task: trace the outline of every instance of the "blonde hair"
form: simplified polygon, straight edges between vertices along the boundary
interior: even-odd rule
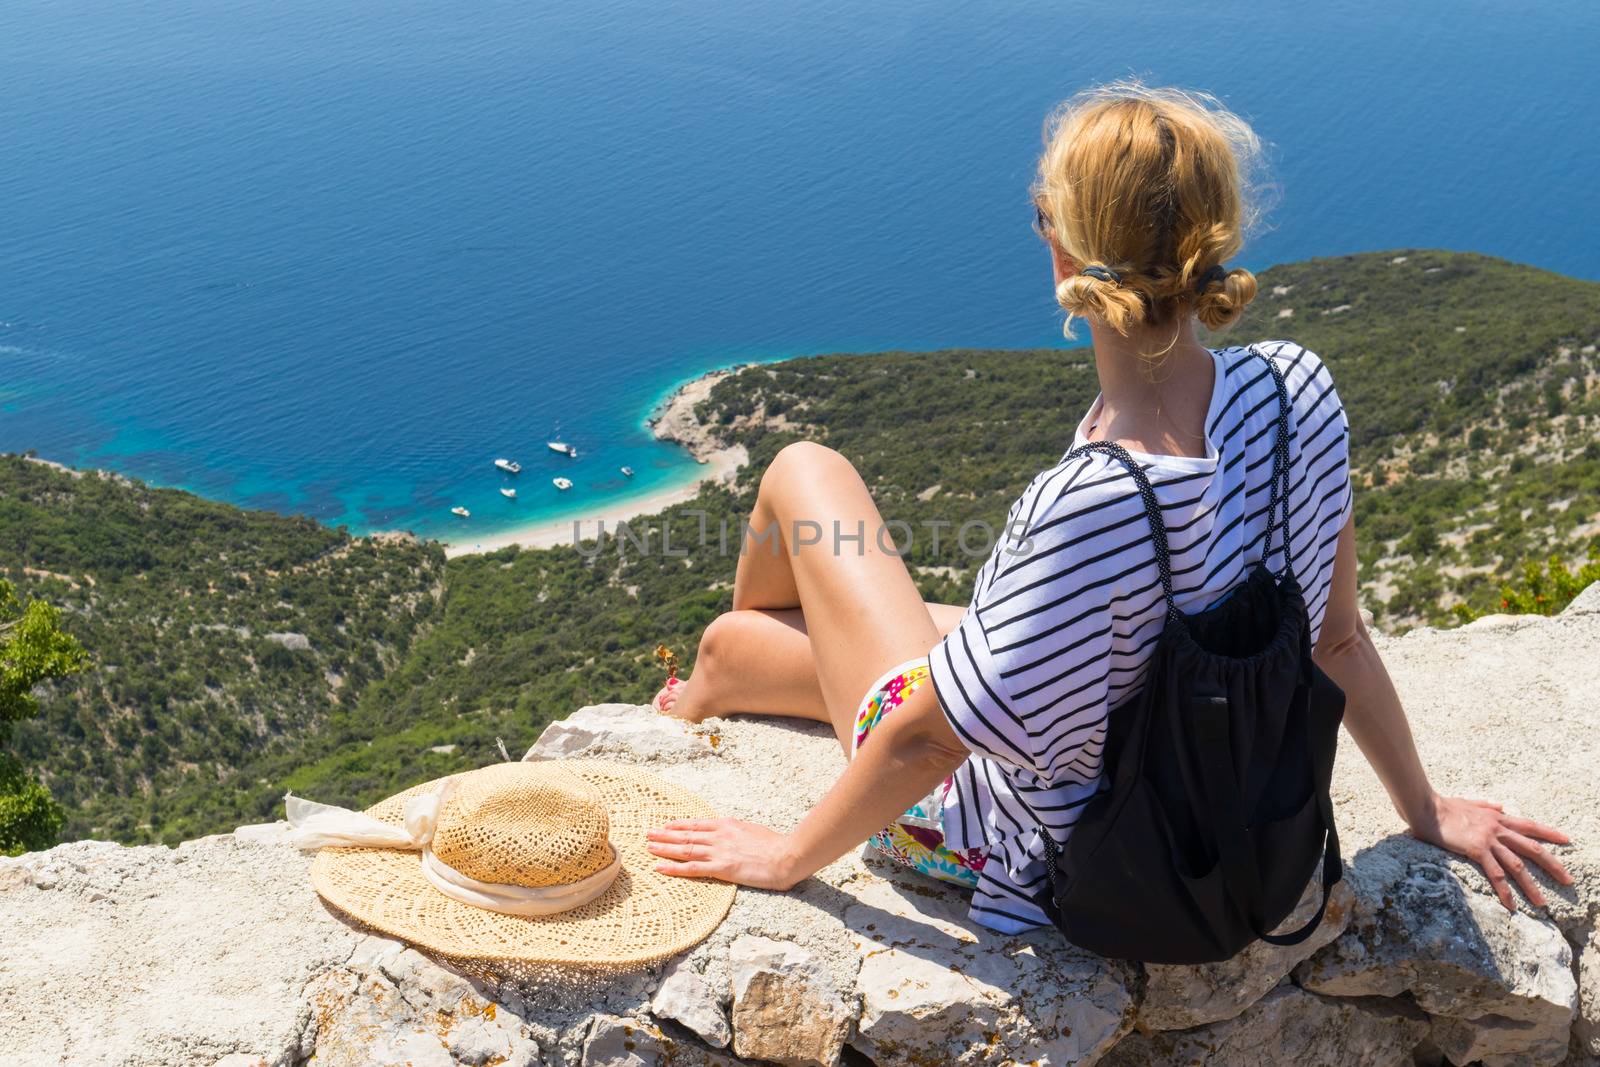
[[[1239,251],[1257,216],[1255,176],[1261,152],[1259,140],[1248,124],[1207,94],[1122,82],[1087,90],[1058,107],[1048,120],[1033,194],[1047,234],[1080,269],[1057,286],[1057,301],[1068,313],[1064,332],[1070,339],[1073,316],[1092,317],[1125,336],[1133,326],[1165,324],[1181,313],[1194,313],[1207,328],[1220,329],[1232,324],[1256,295],[1256,280],[1249,270],[1220,266]]]

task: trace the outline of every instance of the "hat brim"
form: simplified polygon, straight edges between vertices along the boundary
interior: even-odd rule
[[[462,960],[519,965],[550,965],[621,969],[641,967],[684,951],[707,937],[725,917],[736,893],[734,884],[664,875],[653,870],[659,861],[646,850],[645,831],[671,820],[714,818],[717,813],[696,794],[626,765],[584,760],[562,760],[562,764],[598,789],[608,807],[610,839],[622,867],[613,885],[597,899],[558,915],[535,917],[505,915],[461,903],[439,893],[423,876],[420,853],[393,849],[328,847],[319,850],[310,870],[313,888],[330,904],[368,926],[444,956]],[[441,779],[414,787],[366,809],[372,817],[401,826],[406,799],[436,789]]]

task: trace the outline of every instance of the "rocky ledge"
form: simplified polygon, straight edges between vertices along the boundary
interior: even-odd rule
[[[1093,957],[1047,932],[1003,937],[969,923],[960,895],[865,854],[848,855],[788,894],[741,891],[726,922],[706,943],[660,968],[590,985],[509,986],[459,974],[398,943],[354,929],[322,906],[307,884],[305,858],[286,847],[213,836],[173,849],[81,842],[1,863],[0,1062],[22,1064],[612,1065],[777,1064],[1222,1064],[1233,1065],[1544,1064],[1600,1063],[1600,859],[1596,780],[1600,725],[1600,588],[1557,618],[1488,619],[1456,631],[1421,631],[1383,644],[1439,787],[1485,797],[1567,829],[1579,844],[1561,851],[1579,882],[1566,890],[1547,883],[1549,910],[1504,911],[1476,870],[1405,836],[1377,782],[1348,743],[1334,785],[1349,874],[1316,937],[1293,950],[1256,945],[1228,963],[1200,967],[1136,966]],[[790,827],[839,772],[843,759],[826,729],[784,721],[733,718],[690,727],[626,704],[587,707],[544,731],[528,758],[588,755],[636,762],[701,792],[728,814]]]

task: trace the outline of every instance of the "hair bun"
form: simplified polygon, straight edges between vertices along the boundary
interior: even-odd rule
[[[1196,300],[1195,312],[1200,321],[1210,330],[1221,330],[1233,324],[1257,294],[1257,283],[1253,273],[1242,268],[1224,271],[1219,287],[1209,283]],[[1207,271],[1205,277],[1211,276],[1213,272],[1223,270],[1220,266]]]
[[[1121,334],[1126,335],[1130,327],[1143,321],[1146,313],[1145,299],[1137,290],[1121,285],[1121,274],[1094,264],[1060,281],[1056,290],[1057,302],[1068,313],[1067,336],[1071,337],[1070,327],[1072,317],[1091,317],[1104,322]]]

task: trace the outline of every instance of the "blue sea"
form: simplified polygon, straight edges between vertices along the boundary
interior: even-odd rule
[[[1046,110],[1082,86],[1124,76],[1210,89],[1252,120],[1271,148],[1278,204],[1240,261],[1247,266],[1406,245],[1480,250],[1586,278],[1600,277],[1592,188],[1600,169],[1600,5],[1584,0],[1524,5],[1478,2],[944,2],[545,0],[5,0],[0,18],[0,449],[110,469],[245,505],[306,514],[360,531],[401,528],[462,543],[541,518],[572,515],[692,479],[695,464],[645,431],[642,418],[676,382],[730,362],[835,351],[1064,345],[1026,193]],[[521,459],[520,500],[503,500],[494,457]],[[574,462],[543,448],[555,432],[581,450]],[[564,496],[549,485],[556,473],[576,482]]]

